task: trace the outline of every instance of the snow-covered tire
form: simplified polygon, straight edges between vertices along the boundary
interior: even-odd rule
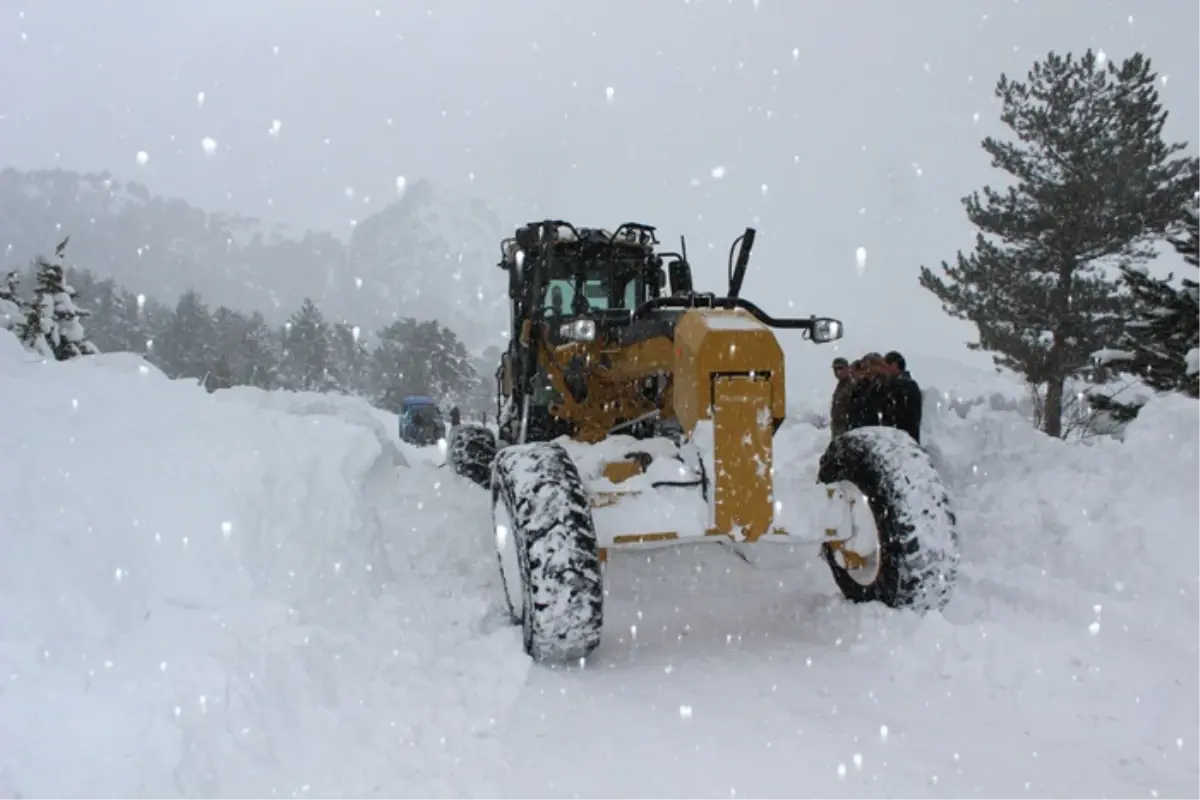
[[[461,424],[451,428],[447,438],[447,461],[451,470],[456,474],[464,477],[484,488],[488,487],[491,479],[492,467],[497,451],[496,437],[490,429],[484,426],[475,424]]]
[[[603,579],[596,534],[585,487],[575,464],[561,445],[549,441],[504,447],[497,456],[492,477],[493,526],[505,598],[512,621],[522,625],[525,651],[538,662],[568,662],[583,659],[600,644],[603,616]]]
[[[906,432],[888,427],[865,427],[849,431],[834,438],[821,459],[817,481],[827,484],[850,482],[862,493],[871,509],[879,541],[877,569],[872,580],[863,582],[838,562],[834,546],[823,544],[823,555],[842,594],[853,602],[880,602],[894,608],[907,608],[921,612],[943,609],[949,601],[956,581],[959,555],[956,521],[946,490],[927,453]]]

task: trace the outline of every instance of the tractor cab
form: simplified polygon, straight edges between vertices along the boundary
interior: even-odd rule
[[[498,416],[505,417],[506,404],[531,405],[528,422],[548,436],[570,432],[571,426],[553,419],[550,409],[559,405],[563,395],[537,361],[541,346],[585,348],[591,355],[581,352],[576,355],[588,361],[615,347],[624,347],[652,332],[648,326],[638,323],[638,312],[654,300],[691,293],[691,276],[685,255],[655,250],[659,243],[653,226],[630,222],[611,230],[577,227],[566,221],[548,221],[519,227],[515,236],[502,242],[500,268],[507,270],[512,313],[508,348],[497,371]],[[661,391],[662,379],[647,375],[645,391],[651,394]]]

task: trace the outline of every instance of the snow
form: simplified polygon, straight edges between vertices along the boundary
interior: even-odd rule
[[[8,330],[17,326],[23,317],[20,307],[14,302],[0,296],[0,329]]]
[[[1200,348],[1192,348],[1186,355],[1185,359],[1186,363],[1186,374],[1190,376],[1200,372]]]
[[[609,547],[616,536],[640,534],[676,533],[680,537],[702,537],[710,526],[711,504],[705,501],[700,487],[672,487],[655,490],[652,484],[663,481],[687,483],[701,478],[699,466],[682,462],[676,457],[678,450],[667,440],[640,441],[629,436],[615,435],[595,445],[581,445],[563,437],[557,440],[569,453],[590,492],[622,495],[615,504],[594,509],[593,518],[600,547]],[[642,473],[616,485],[605,477],[602,471],[605,463],[623,460],[625,455],[634,452],[645,453],[651,460]]]
[[[705,326],[712,330],[735,331],[743,331],[766,330],[765,326],[755,318],[746,313],[738,311],[734,313],[705,314]]]
[[[1092,352],[1091,358],[1098,364],[1106,365],[1125,360],[1131,360],[1135,357],[1132,352],[1120,349],[1106,348]]]
[[[582,669],[534,668],[522,652],[519,630],[505,622],[486,493],[399,445],[394,418],[350,398],[240,390],[208,394],[190,381],[172,381],[131,355],[109,354],[63,363],[40,361],[0,330],[0,453],[0,671],[0,793],[4,796],[821,796],[1195,796],[1200,793],[1198,651],[1198,418],[1195,399],[1153,397],[1119,441],[1069,444],[1037,434],[1019,412],[980,404],[961,411],[929,404],[923,437],[951,494],[962,540],[958,588],[945,612],[921,616],[843,602],[812,546],[745,547],[748,564],[717,548],[681,548],[609,555],[604,641]],[[777,439],[778,495],[785,500],[811,488],[828,432],[794,422]]]

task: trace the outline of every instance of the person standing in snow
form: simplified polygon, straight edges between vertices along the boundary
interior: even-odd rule
[[[888,368],[882,356],[875,351],[867,354],[853,364],[851,368],[851,382],[846,431],[864,427],[884,425],[885,410],[889,395],[889,387],[886,381]]]
[[[906,431],[919,445],[923,406],[923,397],[919,384],[912,378],[903,355],[896,351],[891,351],[883,358],[887,388],[887,400],[884,407],[883,424]]]
[[[834,377],[837,382],[832,399],[830,417],[831,437],[836,437],[846,430],[848,422],[853,384],[853,378],[850,364],[846,358],[838,357],[833,360],[832,365]]]

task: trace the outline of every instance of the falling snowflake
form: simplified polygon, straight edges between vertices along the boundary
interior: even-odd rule
[[[857,268],[860,275],[865,271],[865,268],[867,255],[865,247],[859,246],[855,252],[855,256]]]
[[[144,166],[148,163],[149,157],[148,152],[144,151],[139,151],[136,155],[136,160],[139,166]]]
[[[606,97],[607,102],[612,102],[614,98],[615,91],[614,87],[608,86],[605,91]]]
[[[397,192],[402,193],[405,191],[406,185],[406,178],[403,176],[398,176],[396,179],[396,184]]]
[[[281,120],[277,119],[273,120],[268,132],[270,136],[278,137],[281,127]]]
[[[712,168],[711,172],[711,176],[715,179],[719,179],[723,178],[726,172],[726,167],[718,165]]]
[[[204,137],[201,143],[202,148],[206,156],[210,156],[214,155],[217,149],[217,142],[211,137]]]
[[[206,96],[204,91],[197,92],[197,101],[198,107],[203,107],[205,100]]]

